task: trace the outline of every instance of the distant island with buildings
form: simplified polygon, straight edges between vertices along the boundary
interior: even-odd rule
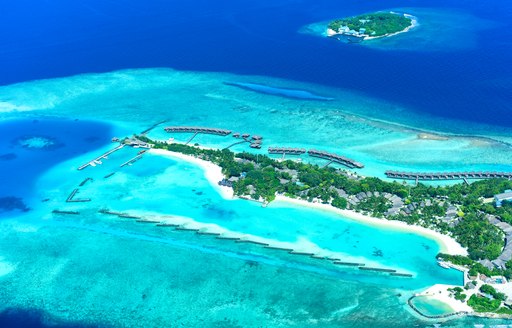
[[[361,41],[366,40],[391,36],[408,31],[416,25],[416,20],[414,16],[392,12],[377,12],[333,20],[329,22],[327,26],[327,36],[333,37],[342,36],[357,38]]]

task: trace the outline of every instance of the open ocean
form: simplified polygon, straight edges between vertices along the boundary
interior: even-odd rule
[[[462,274],[438,267],[435,258],[440,246],[430,238],[392,229],[382,230],[331,214],[278,203],[265,208],[251,202],[222,199],[199,168],[178,160],[148,155],[131,167],[118,167],[137,154],[135,149],[123,149],[96,166],[77,171],[77,167],[112,147],[110,138],[134,134],[164,119],[175,125],[205,125],[265,136],[265,146],[283,145],[336,151],[367,164],[362,173],[382,177],[386,169],[437,171],[448,170],[512,170],[512,3],[505,1],[426,1],[222,0],[124,2],[119,0],[41,1],[0,2],[0,270],[0,327],[430,327],[438,322],[417,317],[404,303],[413,293],[435,283],[462,284]],[[185,217],[195,224],[219,227],[233,234],[249,235],[305,249],[334,252],[346,260],[399,269],[415,276],[409,279],[363,273],[248,245],[236,244],[98,214],[104,208],[160,217]],[[346,44],[322,37],[315,27],[316,22],[378,10],[396,10],[414,14],[421,25],[406,34],[362,44]],[[489,326],[512,323],[498,320],[466,318],[442,322],[443,327]],[[213,136],[197,136],[201,145],[224,148],[234,141]],[[92,199],[86,203],[65,203],[67,196],[82,182],[78,197]],[[54,210],[78,211],[81,215],[52,215]],[[159,127],[149,136],[169,138]]]

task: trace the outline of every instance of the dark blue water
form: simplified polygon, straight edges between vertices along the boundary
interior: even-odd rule
[[[33,186],[37,178],[49,168],[63,161],[80,155],[105,145],[105,141],[112,137],[110,126],[102,123],[88,121],[58,120],[40,119],[42,120],[22,120],[8,121],[0,123],[0,130],[3,136],[0,140],[0,216],[7,215],[13,211],[28,211],[31,206],[31,197],[34,190]]]
[[[214,0],[151,0],[127,3],[119,0],[68,1],[64,0],[43,1],[19,0],[0,2],[0,41],[0,84],[88,72],[102,72],[125,68],[154,67],[170,67],[186,70],[220,71],[273,76],[342,87],[365,92],[372,96],[399,103],[419,112],[511,127],[512,79],[512,2],[504,0],[490,2],[449,0],[401,0],[371,1],[349,0],[343,1],[321,0]],[[477,47],[448,52],[421,52],[382,51],[354,45],[341,45],[334,41],[298,34],[297,30],[303,25],[340,16],[390,8],[424,6],[445,9],[454,8],[491,21],[493,26],[476,34]]]

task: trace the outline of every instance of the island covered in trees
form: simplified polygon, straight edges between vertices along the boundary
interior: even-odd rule
[[[377,12],[375,13],[366,14],[339,19],[334,20],[330,22],[327,27],[327,35],[330,36],[342,35],[360,38],[364,40],[389,36],[399,33],[407,31],[415,25],[415,21],[414,17],[410,15],[391,12]]]
[[[512,300],[505,302],[503,295],[476,281],[486,281],[492,277],[498,276],[502,279],[512,280],[512,261],[509,250],[512,246],[512,202],[505,201],[499,206],[493,203],[493,197],[505,190],[512,190],[512,181],[505,179],[493,179],[477,181],[470,184],[458,184],[442,186],[431,186],[419,183],[414,186],[396,182],[388,182],[375,177],[363,177],[353,172],[328,166],[321,167],[317,165],[289,160],[276,160],[267,156],[244,152],[234,153],[227,149],[220,150],[199,148],[178,143],[152,140],[143,135],[134,136],[150,148],[163,149],[196,157],[213,163],[221,167],[225,178],[219,184],[233,189],[235,195],[256,200],[266,204],[273,201],[279,195],[314,202],[320,202],[341,209],[348,209],[378,218],[402,221],[413,225],[417,225],[449,235],[467,249],[468,256],[441,254],[437,255],[442,264],[447,264],[455,268],[461,268],[473,283],[465,286],[466,291],[477,286],[481,288],[480,292],[469,297],[459,289],[451,291],[459,301],[465,302],[477,312],[491,313],[495,315],[512,315]]]

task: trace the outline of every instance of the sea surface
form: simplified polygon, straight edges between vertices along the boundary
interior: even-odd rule
[[[257,152],[240,143],[230,149],[264,154],[267,146],[294,146],[332,151],[365,163],[362,174],[384,177],[384,170],[399,169],[419,171],[482,170],[511,171],[512,35],[512,5],[505,1],[382,1],[378,2],[285,0],[261,1],[148,1],[127,4],[116,0],[79,2],[22,0],[0,4],[0,41],[0,321],[0,327],[390,327],[432,326],[439,322],[418,317],[405,303],[412,294],[435,283],[462,284],[462,273],[437,266],[435,258],[440,246],[429,238],[399,230],[378,228],[330,213],[277,202],[265,208],[256,202],[223,199],[196,165],[148,153],[132,165],[119,167],[138,153],[138,149],[124,148],[82,170],[76,169],[116,146],[110,139],[138,133],[159,122],[166,121],[149,132],[149,137],[186,141],[191,135],[167,134],[164,125],[193,125],[210,126],[264,136],[264,148]],[[420,25],[407,34],[361,44],[346,44],[323,37],[319,21],[377,10],[392,10],[414,14]],[[184,220],[190,224],[305,251],[331,255],[344,260],[413,274],[413,278],[393,277],[337,265],[323,260],[163,227],[98,212],[106,209],[169,222]],[[511,322],[473,318],[460,318],[442,322],[442,326],[459,327],[505,325]],[[233,145],[235,138],[199,135],[192,143],[221,148]],[[76,188],[76,198],[89,202],[65,202]],[[304,157],[303,161],[326,164]],[[79,214],[57,214],[55,210]]]

